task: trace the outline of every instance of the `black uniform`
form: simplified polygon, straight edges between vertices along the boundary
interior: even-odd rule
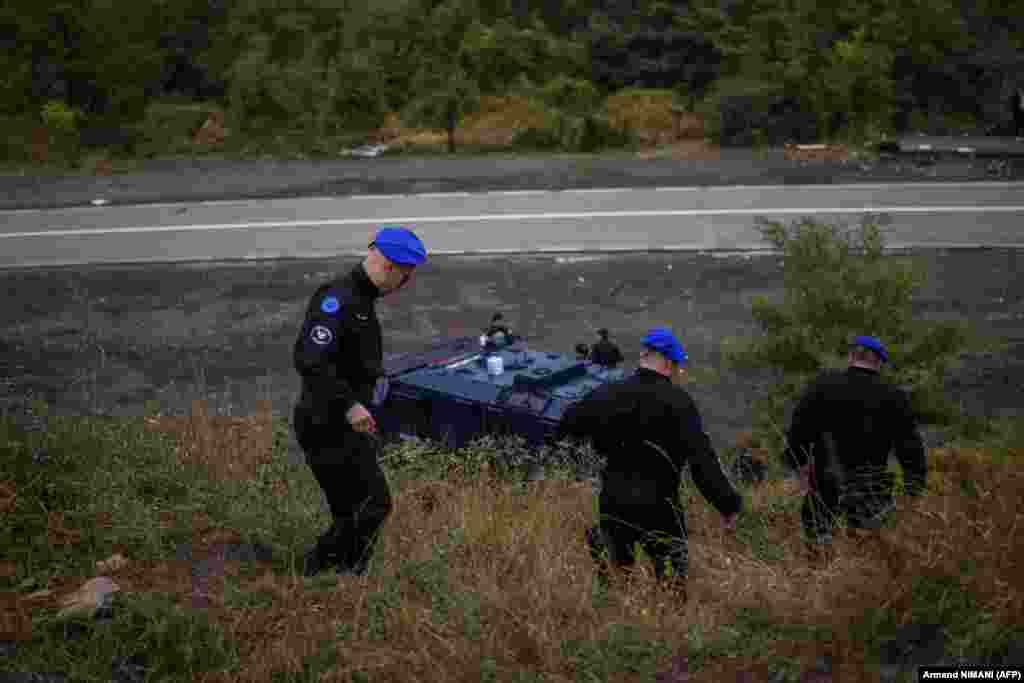
[[[630,550],[639,541],[655,561],[657,577],[663,577],[669,560],[676,575],[685,576],[688,570],[687,535],[684,511],[679,506],[679,490],[684,468],[689,462],[694,481],[701,492],[724,516],[741,510],[742,499],[725,475],[703,426],[697,407],[686,391],[673,385],[668,377],[642,367],[634,375],[620,382],[602,386],[566,411],[558,435],[592,440],[596,451],[607,458],[600,496],[601,524],[587,533],[592,552],[601,565],[600,551],[606,548],[614,565],[625,568],[636,562]]]
[[[615,368],[624,359],[618,346],[606,339],[601,339],[591,347],[590,360],[596,364],[611,368]]]
[[[378,436],[354,431],[346,418],[347,411],[358,402],[370,411],[377,379],[383,374],[381,327],[375,311],[375,301],[380,294],[360,264],[345,276],[321,286],[311,298],[300,334],[294,345],[294,365],[302,380],[302,393],[294,411],[294,426],[297,438],[306,455],[307,461],[326,496],[334,522],[317,544],[314,563],[335,564],[344,569],[363,572],[374,544],[376,533],[390,512],[392,503],[387,481],[379,465],[380,442]]]
[[[908,397],[902,390],[883,381],[877,371],[859,367],[850,367],[844,371],[823,373],[807,390],[796,406],[787,441],[787,454],[794,466],[812,465],[813,475],[810,492],[803,503],[802,517],[805,530],[812,539],[827,540],[831,535],[835,515],[844,513],[850,526],[869,526],[881,520],[881,516],[893,503],[893,479],[887,468],[889,453],[894,451],[903,469],[907,494],[918,495],[925,489],[927,470],[926,453]]]

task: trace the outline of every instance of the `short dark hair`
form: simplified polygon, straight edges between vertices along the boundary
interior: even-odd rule
[[[599,336],[603,338],[607,339],[609,335],[609,330],[606,328],[602,328],[598,330],[598,332]]]
[[[865,361],[874,363],[875,362],[881,363],[883,360],[880,354],[872,349],[858,345],[854,345],[850,347],[850,352],[853,356],[855,360]]]
[[[503,317],[502,313],[498,312],[492,316],[492,322],[498,320],[503,319]]]

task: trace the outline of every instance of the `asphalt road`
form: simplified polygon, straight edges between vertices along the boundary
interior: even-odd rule
[[[555,191],[521,191],[312,198],[15,211],[0,213],[0,267],[27,267],[97,263],[165,262],[336,256],[361,254],[377,225],[399,223],[414,227],[434,254],[571,252],[752,250],[767,247],[756,230],[757,218],[792,220],[807,216],[850,222],[870,213],[884,218],[890,247],[1024,247],[1024,183],[912,183],[791,186],[623,188]]]
[[[721,341],[758,333],[750,315],[750,297],[782,295],[782,274],[777,256],[728,253],[729,249],[756,246],[755,217],[855,219],[866,212],[886,214],[890,246],[917,244],[933,278],[914,303],[917,315],[964,318],[1006,344],[998,353],[971,356],[947,382],[974,413],[1019,412],[1024,402],[1024,279],[1016,263],[1022,239],[1024,184],[986,182],[986,169],[967,160],[919,166],[895,161],[872,166],[790,162],[723,151],[724,159],[708,162],[613,160],[394,160],[317,163],[160,162],[135,175],[108,177],[0,177],[0,209],[0,231],[0,389],[15,403],[30,395],[46,399],[56,412],[138,414],[154,398],[170,413],[186,413],[193,398],[207,398],[217,410],[239,414],[253,410],[256,399],[269,398],[279,414],[288,414],[298,385],[289,355],[306,301],[316,286],[353,264],[378,223],[401,219],[417,228],[435,255],[407,290],[380,305],[388,352],[413,351],[434,337],[475,333],[498,308],[535,348],[569,351],[578,341],[591,341],[597,327],[609,327],[627,355],[635,357],[643,330],[658,323],[678,329],[697,367],[708,370],[692,388],[719,445],[747,426],[759,386],[722,365]],[[545,249],[643,253],[537,254]],[[973,244],[994,248],[946,251],[942,246]],[[111,206],[80,206],[100,196]],[[57,211],[37,211],[45,207],[81,207]]]

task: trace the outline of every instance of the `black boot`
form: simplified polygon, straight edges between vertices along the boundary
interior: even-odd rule
[[[307,577],[314,576],[340,564],[337,551],[338,538],[340,530],[337,523],[333,523],[329,529],[319,538],[315,546],[306,553],[303,559],[302,574]]]
[[[336,564],[320,550],[318,546],[308,551],[303,557],[302,568],[302,575],[305,577],[312,577],[317,575],[326,571]]]

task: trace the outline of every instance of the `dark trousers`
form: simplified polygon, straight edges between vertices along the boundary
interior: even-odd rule
[[[332,526],[318,539],[316,550],[319,555],[342,568],[358,571],[364,570],[376,543],[378,532],[392,510],[392,501],[387,480],[377,460],[382,446],[377,436],[353,432],[348,426],[329,426],[316,424],[297,410],[294,423],[297,440],[305,452],[307,462],[326,497],[333,520]]]
[[[1024,136],[1024,110],[1017,108],[1014,112],[1015,135],[1018,137]]]
[[[602,505],[600,524],[587,530],[587,541],[592,557],[598,565],[601,581],[607,581],[612,568],[619,570],[631,568],[636,562],[634,548],[638,543],[654,562],[655,575],[660,581],[668,578],[670,566],[672,577],[681,589],[688,571],[688,551],[686,525],[681,511],[670,506],[662,506],[617,508]]]

